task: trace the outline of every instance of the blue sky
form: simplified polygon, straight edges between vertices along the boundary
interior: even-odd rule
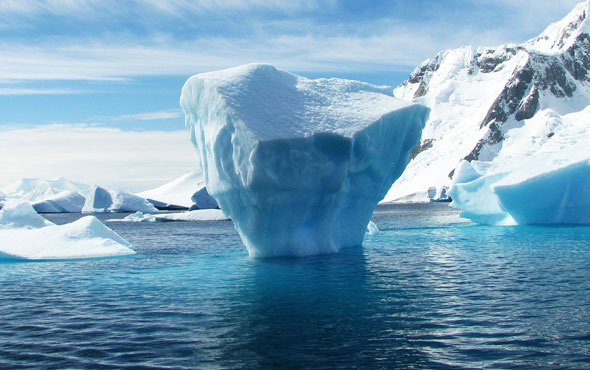
[[[137,140],[145,140],[146,132],[161,131],[176,132],[182,141],[183,119],[178,106],[180,90],[186,78],[195,73],[224,68],[250,62],[267,62],[292,72],[310,77],[345,77],[394,86],[404,80],[414,67],[443,49],[465,45],[490,46],[508,42],[522,42],[538,34],[551,22],[562,18],[578,1],[518,0],[391,0],[387,1],[319,0],[186,1],[147,0],[141,1],[91,0],[2,0],[0,7],[0,141],[12,130],[30,130],[23,136],[43,134],[47,145],[38,149],[39,155],[52,156],[52,138],[43,126],[59,124],[61,137],[67,135],[65,127],[100,129],[117,129],[112,134],[123,131],[137,134]],[[0,163],[5,169],[0,175],[0,187],[23,176],[64,176],[87,182],[103,181],[109,184],[140,190],[166,178],[188,172],[197,160],[187,141],[183,152],[175,153],[162,152],[162,160],[177,161],[187,168],[164,172],[145,181],[138,180],[132,183],[110,168],[106,158],[103,167],[97,164],[95,177],[67,170],[67,155],[59,156],[62,163],[53,170],[45,163],[42,171],[34,163],[34,148],[26,148],[30,155],[26,166],[20,164],[25,156],[18,150],[27,144],[14,141],[15,148],[6,148],[0,155]],[[168,156],[182,155],[186,163]]]

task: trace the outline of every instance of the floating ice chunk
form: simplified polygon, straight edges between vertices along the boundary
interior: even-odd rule
[[[33,207],[37,212],[44,213],[80,213],[85,203],[85,197],[79,193],[68,190],[66,190],[42,201],[34,203]]]
[[[197,210],[175,213],[166,213],[154,215],[148,214],[144,214],[141,212],[137,212],[133,214],[129,215],[122,219],[112,219],[107,222],[153,222],[157,221],[160,222],[183,221],[225,221],[230,219],[221,210],[217,209],[206,209],[204,210]]]
[[[367,233],[370,235],[374,235],[380,232],[380,230],[376,224],[371,220],[367,226]]]
[[[156,217],[150,214],[145,214],[140,211],[138,211],[134,213],[127,216],[120,220],[108,220],[111,221],[115,221],[134,222],[154,222],[156,221]]]
[[[9,204],[0,211],[0,259],[28,259],[33,260],[95,258],[134,254],[130,244],[103,224],[93,216],[87,216],[69,224],[61,225],[55,225],[37,214],[30,204],[24,203]]]
[[[285,256],[299,256],[337,252],[341,247],[361,245],[368,222],[375,207],[405,168],[410,152],[417,144],[429,110],[423,106],[402,102],[392,97],[391,89],[354,81],[335,79],[311,80],[278,70],[269,65],[251,64],[245,66],[192,76],[182,89],[181,102],[192,141],[199,153],[208,191],[217,201],[224,213],[231,217],[250,255],[254,257]]]
[[[220,210],[218,209],[204,209],[200,210],[196,210],[184,212],[175,213],[171,213],[161,214],[156,216],[157,221],[225,221],[230,219]]]
[[[87,194],[85,204],[81,211],[85,213],[98,212],[134,212],[138,211],[147,212],[157,212],[157,209],[150,202],[143,198],[127,192],[115,190],[110,190],[97,186],[92,186]]]

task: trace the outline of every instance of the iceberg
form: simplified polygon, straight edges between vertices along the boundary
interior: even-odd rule
[[[33,204],[33,208],[40,213],[80,213],[85,203],[85,197],[79,193],[68,190],[65,191]]]
[[[92,186],[88,192],[82,210],[83,213],[125,212],[134,212],[138,211],[145,212],[157,212],[158,210],[146,199],[124,191],[106,189],[99,186]]]
[[[525,160],[515,161],[513,165],[474,161],[470,163],[465,161],[460,164],[453,179],[450,195],[452,199],[451,207],[462,209],[461,216],[482,224],[503,225],[524,224],[590,224],[590,199],[587,195],[590,184],[590,158],[578,159],[574,154],[567,158],[568,150],[560,158],[554,154],[539,154]],[[586,153],[580,149],[576,152],[583,157]]]
[[[493,190],[498,198],[500,207],[504,210],[519,224],[590,224],[590,198],[587,193],[590,188],[590,160],[584,160],[519,181],[516,181],[506,178],[498,182],[493,186]]]
[[[10,202],[0,212],[0,259],[41,260],[94,258],[118,256],[136,254],[129,243],[103,224],[95,216],[87,216],[69,224],[61,225],[56,225],[40,216],[28,202]]]
[[[391,88],[342,79],[309,79],[294,75],[265,64],[250,64],[244,66],[192,76],[184,85],[180,99],[191,140],[198,152],[208,192],[216,199],[220,207],[233,221],[251,257],[300,256],[338,252],[341,248],[361,245],[374,208],[405,168],[411,151],[418,143],[430,109],[420,105],[404,102],[393,97]]]
[[[206,187],[203,187],[193,194],[191,198],[193,204],[189,210],[204,209],[218,209],[219,207],[215,199],[207,191]]]

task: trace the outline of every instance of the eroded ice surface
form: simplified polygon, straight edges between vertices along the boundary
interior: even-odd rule
[[[14,203],[7,203],[0,213],[0,259],[26,259],[33,260],[94,258],[127,255],[135,253],[128,242],[107,227],[94,216],[87,216],[69,224],[61,225],[56,225],[44,219],[26,202]]]
[[[226,70],[195,75],[188,80],[182,90],[181,102],[192,141],[199,153],[208,191],[217,201],[221,208],[234,222],[251,256],[258,257],[294,255],[298,256],[337,252],[342,247],[361,245],[372,211],[404,169],[410,152],[418,142],[429,110],[419,105],[401,102],[391,96],[391,89],[354,81],[335,79],[310,80],[261,64],[251,64]]]

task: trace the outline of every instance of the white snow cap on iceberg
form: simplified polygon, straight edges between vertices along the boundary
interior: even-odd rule
[[[223,212],[233,220],[251,257],[297,256],[336,252],[343,247],[361,245],[372,211],[404,169],[410,152],[418,142],[429,110],[421,105],[403,102],[393,97],[391,88],[342,79],[309,79],[279,70],[268,64],[251,64],[225,70],[195,75],[188,80],[182,90],[181,101],[192,142],[198,150],[208,192],[216,199]]]
[[[69,224],[61,225],[56,225],[44,219],[34,211],[31,205],[25,202],[13,202],[6,205],[0,212],[0,259],[19,259],[40,260],[94,258],[127,255],[135,253],[128,242],[108,228],[94,216],[87,216]]]

